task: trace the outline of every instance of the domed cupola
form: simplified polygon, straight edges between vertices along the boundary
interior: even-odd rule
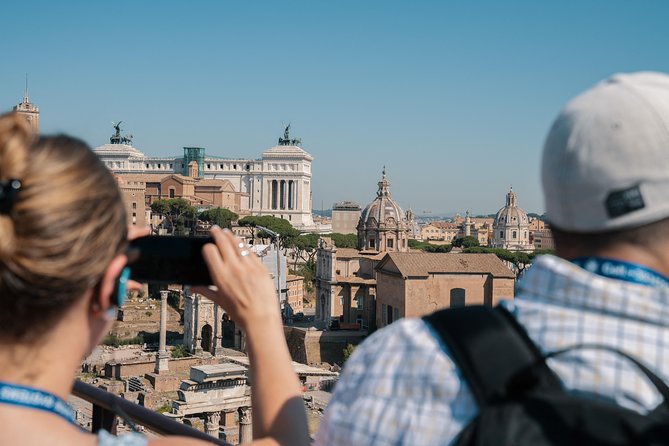
[[[398,204],[392,199],[390,191],[390,183],[386,176],[385,166],[381,178],[378,184],[377,196],[362,212],[357,228],[359,249],[382,252],[389,251],[407,251],[409,227],[407,217]]]
[[[529,219],[526,213],[517,204],[517,196],[512,187],[506,196],[506,205],[497,212],[493,225],[493,246],[511,250],[530,250],[534,248],[529,241]]]

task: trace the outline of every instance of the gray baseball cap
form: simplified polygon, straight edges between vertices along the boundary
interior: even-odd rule
[[[556,118],[545,142],[542,163],[542,180],[548,221],[557,228],[576,233],[599,233],[637,227],[669,217],[669,75],[655,72],[640,72],[628,74],[617,74],[599,83],[570,101]]]

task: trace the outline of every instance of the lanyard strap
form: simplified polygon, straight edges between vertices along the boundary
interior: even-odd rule
[[[629,282],[654,287],[669,287],[669,279],[662,275],[651,269],[640,265],[618,260],[598,257],[582,257],[570,260],[572,263],[592,273],[605,277]]]
[[[69,422],[76,425],[73,413],[71,408],[67,403],[57,396],[47,392],[29,387],[3,382],[0,381],[0,404],[7,404],[40,410],[52,413],[65,419]]]

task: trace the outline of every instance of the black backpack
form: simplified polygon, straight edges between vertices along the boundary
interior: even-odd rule
[[[478,404],[480,411],[477,417],[463,429],[455,441],[455,445],[535,446],[546,445],[669,445],[669,389],[663,381],[636,359],[614,348],[598,345],[582,344],[543,356],[525,331],[507,311],[500,307],[471,306],[439,311],[423,318],[442,337]],[[574,395],[566,391],[557,375],[546,365],[546,359],[577,349],[587,348],[605,349],[622,355],[636,365],[648,378],[665,400],[647,416],[605,400]]]

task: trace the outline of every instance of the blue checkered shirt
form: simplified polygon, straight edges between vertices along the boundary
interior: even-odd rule
[[[362,343],[347,362],[316,436],[316,445],[437,445],[451,444],[457,435],[478,413],[478,407],[444,345],[421,319],[402,319],[375,333]],[[518,283],[515,301],[507,305],[542,351],[547,352],[580,343],[595,343],[613,346],[635,356],[669,382],[669,288],[655,288],[598,276],[554,256],[541,256]],[[614,400],[624,406],[645,413],[662,400],[644,376],[623,358],[602,350],[581,350],[548,362],[571,391]]]

